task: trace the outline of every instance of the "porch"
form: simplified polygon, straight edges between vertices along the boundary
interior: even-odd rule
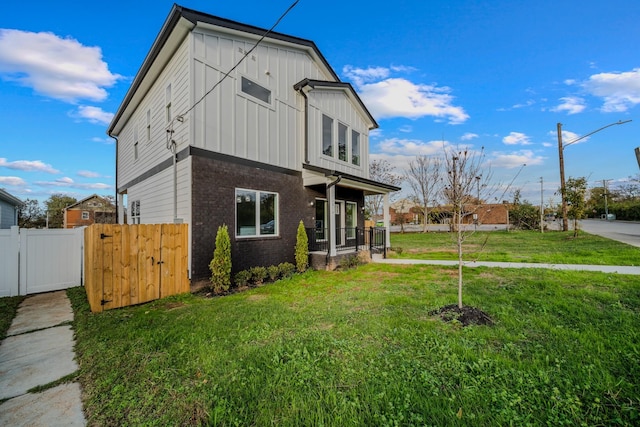
[[[309,245],[310,261],[311,266],[317,269],[322,268],[333,269],[339,265],[341,259],[345,257],[365,252],[370,257],[374,254],[381,254],[386,259],[387,244],[386,239],[387,234],[385,228],[377,227],[363,228],[357,227],[335,228],[335,245],[330,244],[330,239],[333,233],[329,234],[329,229],[325,228],[306,228]],[[331,254],[330,247],[335,247],[335,253]]]

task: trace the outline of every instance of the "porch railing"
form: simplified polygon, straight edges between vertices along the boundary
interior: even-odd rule
[[[371,228],[350,228],[336,228],[336,252],[342,252],[355,250],[356,251],[367,248],[373,253],[382,253],[386,258],[386,232],[384,228],[373,227]],[[310,252],[328,252],[329,248],[328,237],[329,239],[329,230],[326,228],[306,228]]]

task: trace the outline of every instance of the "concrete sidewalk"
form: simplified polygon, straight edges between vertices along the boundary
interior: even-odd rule
[[[468,261],[463,263],[465,267],[521,268],[534,268],[559,270],[588,271],[623,274],[632,275],[640,275],[640,267],[630,266],[587,265],[579,264],[555,264],[533,263],[495,262],[473,261]],[[405,259],[385,259],[378,255],[373,257],[373,262],[391,264],[397,264],[414,265],[419,264],[449,266],[457,266],[459,261],[441,260],[427,260]]]
[[[38,393],[27,393],[34,387],[46,385],[76,372],[78,367],[74,359],[74,338],[70,323],[73,319],[73,313],[70,302],[65,291],[39,294],[27,297],[20,306],[7,335],[0,345],[0,401],[7,399],[0,406],[0,426],[86,426],[81,399],[81,389],[79,383],[65,383]]]

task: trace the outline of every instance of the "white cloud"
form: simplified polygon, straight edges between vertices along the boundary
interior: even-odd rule
[[[38,181],[34,183],[37,185],[47,187],[63,187],[79,189],[92,190],[102,190],[114,188],[111,185],[103,183],[79,183],[75,182],[72,178],[68,177],[63,177],[52,181]]]
[[[491,167],[501,167],[510,169],[522,166],[523,164],[530,165],[538,165],[543,163],[544,157],[535,155],[532,150],[523,150],[509,153],[498,152],[492,153],[490,160]]]
[[[0,158],[0,167],[4,167],[9,169],[18,170],[29,172],[35,171],[56,174],[60,172],[55,169],[50,165],[46,164],[39,160],[32,161],[26,160],[9,161],[5,158]]]
[[[113,113],[105,112],[101,108],[92,106],[79,106],[77,112],[72,113],[72,116],[81,119],[85,119],[94,124],[108,125],[111,121],[114,115]]]
[[[550,110],[556,112],[561,112],[566,111],[570,115],[579,113],[585,110],[586,107],[584,98],[574,97],[563,97],[559,99],[563,102]]]
[[[403,133],[411,133],[413,131],[413,127],[408,125],[407,125],[400,127],[398,130]]]
[[[11,186],[25,186],[27,183],[22,178],[13,176],[0,176],[0,184]]]
[[[523,133],[517,132],[512,132],[507,136],[505,136],[502,140],[504,144],[509,145],[531,145],[530,137]]]
[[[81,170],[77,172],[77,175],[82,177],[89,178],[96,178],[100,177],[100,174],[96,172],[84,170]]]
[[[553,144],[548,142],[544,142],[541,144],[545,147],[552,147],[555,145]]]
[[[463,141],[466,141],[474,139],[479,137],[479,135],[472,133],[466,132],[468,133],[463,134],[460,139]]]
[[[411,69],[404,67],[396,67],[392,69],[380,67],[361,69],[346,65],[343,69],[344,74],[353,81],[364,102],[374,116],[379,119],[398,117],[403,117],[414,119],[430,116],[445,120],[452,124],[459,124],[465,122],[469,117],[462,107],[453,106],[454,97],[450,95],[451,89],[447,87],[440,87],[434,84],[427,84],[415,83],[405,78],[397,77],[391,77],[391,71],[407,71]]]
[[[102,59],[101,48],[85,46],[73,38],[63,38],[49,32],[36,33],[12,29],[0,29],[0,74],[4,79],[14,81],[31,88],[41,95],[73,103],[81,99],[101,101],[107,98],[105,87],[112,87],[121,76],[110,72],[107,64]]]
[[[391,139],[383,140],[378,145],[379,150],[383,153],[396,155],[397,154],[413,157],[417,155],[433,155],[442,152],[443,148],[449,145],[447,142],[439,141],[431,141],[427,142],[415,140],[393,138]]]
[[[633,70],[625,72],[617,72],[601,73],[593,75],[585,82],[583,83],[583,87],[592,95],[602,98],[604,102],[601,108],[602,112],[623,112],[640,103],[640,68],[634,68]]]
[[[113,138],[107,137],[94,137],[90,139],[92,140],[90,141],[95,142],[107,144],[114,144],[115,140]]]
[[[577,139],[581,136],[573,132],[565,130],[562,130],[562,139],[563,145],[565,145],[571,143]],[[591,137],[585,137],[576,142],[577,143],[583,143],[587,141]],[[549,135],[557,138],[557,131],[551,131],[550,130]]]

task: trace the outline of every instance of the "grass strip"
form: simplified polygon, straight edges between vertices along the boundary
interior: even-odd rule
[[[442,322],[429,314],[433,309],[456,301],[456,270],[451,268],[370,264],[351,271],[311,272],[238,294],[210,299],[192,295],[177,296],[143,305],[91,315],[82,287],[69,291],[75,314],[76,348],[88,419],[92,425],[327,425],[636,425],[640,420],[640,277],[609,274],[539,270],[465,269],[464,303],[481,308],[493,318],[495,325],[462,328],[459,324]]]
[[[468,235],[463,245],[465,261],[484,261],[507,262],[579,264],[640,266],[640,248],[580,231],[578,238],[573,238],[573,231],[569,232],[503,231],[493,231],[491,232],[476,232]],[[392,233],[391,238],[391,246],[397,250],[390,257],[408,259],[424,259],[453,260],[457,259],[455,234],[447,232],[431,232],[427,233]]]

